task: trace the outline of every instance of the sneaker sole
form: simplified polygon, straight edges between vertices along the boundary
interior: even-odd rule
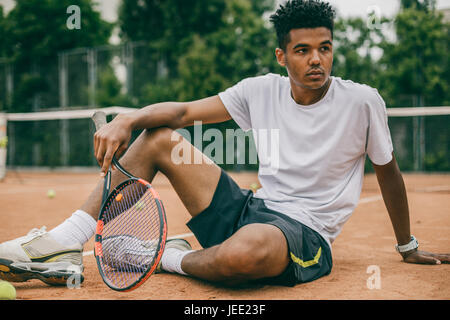
[[[14,266],[14,262],[9,260],[4,259],[0,259],[0,279],[2,279],[11,282],[25,282],[31,279],[37,279],[42,281],[47,284],[55,286],[66,286],[71,281],[71,277],[77,277],[76,281],[81,284],[84,280],[84,276],[80,273],[76,273],[72,271],[65,271],[51,270],[47,271],[37,270],[33,270],[33,263],[29,263],[26,268],[21,268]],[[35,264],[41,266],[43,264]]]

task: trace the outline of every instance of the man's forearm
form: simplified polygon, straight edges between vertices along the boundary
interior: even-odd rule
[[[159,103],[147,106],[134,112],[119,115],[121,120],[126,121],[132,130],[136,130],[163,127],[169,127],[173,129],[177,129],[183,127],[183,116],[185,112],[185,108],[183,103],[175,102],[166,102],[162,103]]]
[[[409,243],[410,239],[410,225],[409,210],[405,185],[402,176],[394,157],[390,164],[383,166],[374,166],[382,194],[384,202],[388,211],[398,244],[403,245]]]

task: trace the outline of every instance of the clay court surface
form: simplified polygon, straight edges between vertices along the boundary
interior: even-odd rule
[[[37,280],[15,284],[18,299],[33,300],[78,300],[97,299],[120,300],[124,299],[187,300],[301,300],[308,299],[331,300],[353,299],[360,300],[384,299],[393,300],[403,299],[450,300],[450,265],[427,266],[403,263],[399,254],[395,252],[394,246],[397,242],[374,175],[366,175],[361,200],[356,210],[333,245],[334,266],[330,275],[310,283],[298,285],[292,288],[269,286],[235,289],[224,288],[191,278],[169,274],[155,274],[143,285],[134,291],[127,293],[115,292],[106,287],[99,276],[93,254],[93,240],[87,243],[84,250],[85,280],[79,289],[69,289],[65,287],[51,287]],[[59,224],[80,206],[100,178],[97,172],[84,173],[46,172],[10,172],[4,181],[0,182],[0,242],[24,235],[32,228],[46,226],[48,231]],[[409,200],[412,233],[419,239],[420,249],[439,253],[450,253],[450,175],[426,174],[404,174]],[[158,175],[152,183],[160,194],[168,214],[169,237],[181,235],[192,244],[195,249],[201,248],[185,224],[189,219],[188,213],[165,177]],[[256,173],[229,173],[241,187],[249,188],[250,184],[257,181]],[[368,289],[367,282],[372,275],[369,266],[377,266],[380,271],[381,288],[377,289]],[[56,190],[56,197],[51,199],[46,196],[49,189]]]

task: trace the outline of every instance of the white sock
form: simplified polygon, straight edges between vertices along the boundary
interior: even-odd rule
[[[162,269],[168,272],[181,274],[182,275],[186,275],[188,274],[184,272],[181,267],[181,263],[184,257],[188,254],[194,251],[194,250],[185,251],[174,248],[170,248],[165,250],[163,254],[161,259],[161,263]]]
[[[67,219],[62,223],[53,229],[49,231],[49,234],[57,241],[62,244],[67,246],[71,246],[75,244],[79,244],[84,245],[95,233],[97,223],[95,219],[87,213],[81,210],[78,210],[73,213],[71,217]]]

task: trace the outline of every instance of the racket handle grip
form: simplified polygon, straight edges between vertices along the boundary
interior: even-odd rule
[[[107,120],[105,112],[101,111],[96,111],[92,117],[92,119],[95,125],[97,131],[107,123]]]

